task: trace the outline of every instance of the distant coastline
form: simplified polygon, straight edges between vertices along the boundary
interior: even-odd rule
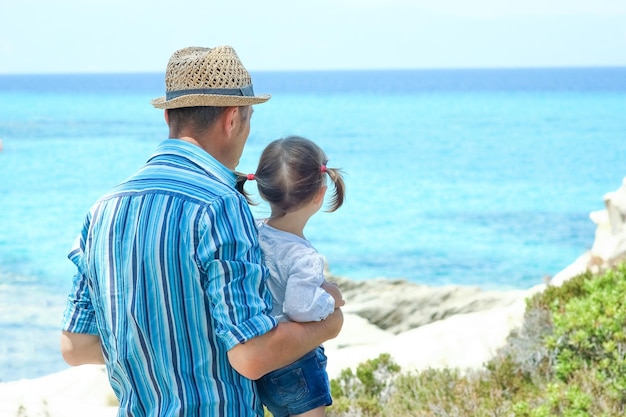
[[[366,92],[370,93],[448,91],[499,91],[505,89],[509,91],[619,91],[626,92],[626,67],[618,66],[548,67],[454,68],[378,69],[293,70],[289,71],[270,70],[252,71],[256,90],[270,91],[274,94],[297,92],[332,93]],[[0,74],[0,91],[10,92],[29,91],[67,92],[78,88],[83,93],[90,80],[96,82],[92,91],[126,91],[159,93],[163,90],[164,74],[157,72],[111,73],[50,73]]]

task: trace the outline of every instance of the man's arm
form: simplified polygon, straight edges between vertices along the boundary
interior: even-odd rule
[[[267,333],[237,345],[228,351],[228,358],[234,369],[247,378],[255,380],[274,370],[292,363],[327,340],[335,338],[339,333],[343,324],[343,315],[341,309],[337,309],[323,321],[302,323],[296,322],[282,322],[275,328]]]
[[[85,364],[105,364],[104,358],[101,347],[99,336],[90,334],[76,333],[62,331],[60,342],[61,351],[63,358],[68,365],[75,366]]]

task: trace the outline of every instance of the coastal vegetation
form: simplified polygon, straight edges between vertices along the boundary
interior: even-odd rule
[[[328,417],[398,417],[414,416],[437,417],[479,416],[500,417],[596,416],[609,417],[626,415],[626,264],[622,264],[598,274],[585,273],[570,279],[559,286],[550,286],[527,300],[524,324],[509,335],[507,342],[483,368],[475,370],[437,369],[403,372],[390,355],[384,354],[360,364],[355,371],[346,368],[331,383],[334,402],[327,412]]]

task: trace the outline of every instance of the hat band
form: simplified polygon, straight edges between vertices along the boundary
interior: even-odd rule
[[[200,94],[217,95],[238,96],[242,96],[253,97],[254,95],[253,88],[252,84],[247,86],[238,88],[215,88],[193,89],[181,90],[166,92],[166,100],[171,100],[182,96],[189,95]]]

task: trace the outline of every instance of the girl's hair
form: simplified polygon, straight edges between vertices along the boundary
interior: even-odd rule
[[[345,186],[340,169],[326,167],[328,160],[322,149],[312,141],[298,136],[290,136],[272,142],[266,147],[261,156],[257,170],[254,174],[247,175],[238,173],[237,189],[250,199],[243,189],[244,182],[249,179],[256,180],[260,196],[274,207],[280,209],[283,215],[298,208],[312,200],[320,189],[326,184],[325,173],[330,177],[334,187],[334,192],[330,200],[329,212],[336,211],[344,202]]]

